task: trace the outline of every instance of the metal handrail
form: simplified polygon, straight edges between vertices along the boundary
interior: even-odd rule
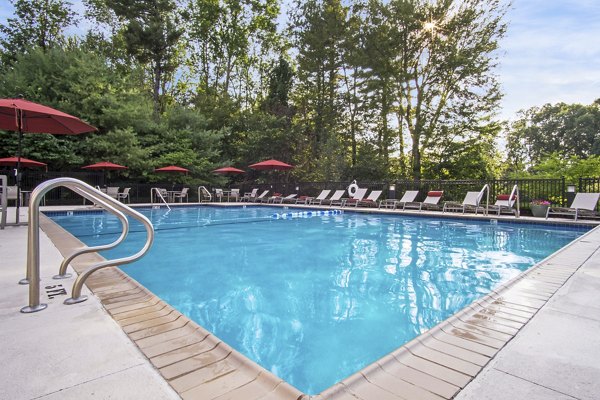
[[[489,198],[490,194],[490,186],[487,184],[485,184],[481,190],[479,196],[479,201],[481,201],[481,197],[482,197],[484,192],[486,192],[486,203],[483,213],[484,211],[484,215],[488,215]]]
[[[201,203],[202,203],[202,196],[203,194],[207,196],[208,197],[208,201],[209,203],[212,199],[212,195],[208,189],[204,186],[199,186],[197,190],[198,194],[198,202]]]
[[[7,215],[7,175],[0,175],[1,186],[0,203],[0,209],[1,207],[0,216],[0,229],[4,229],[6,225]]]
[[[78,276],[73,285],[71,298],[65,300],[64,304],[75,304],[86,300],[87,296],[81,295],[82,287],[88,277],[96,271],[105,267],[122,265],[133,262],[145,255],[153,243],[154,237],[154,230],[150,221],[143,215],[111,197],[95,189],[91,186],[79,180],[71,178],[58,178],[44,182],[36,187],[31,194],[29,209],[27,276],[29,284],[29,305],[22,308],[21,312],[28,313],[44,310],[48,305],[40,303],[40,288],[39,284],[40,268],[39,235],[39,209],[41,200],[48,191],[60,186],[66,187],[115,214],[123,221],[119,215],[127,214],[143,223],[147,233],[147,238],[143,247],[136,253],[130,256],[112,260],[106,260],[95,264],[89,267]],[[128,223],[123,226],[128,227]]]
[[[510,200],[514,198],[516,203],[516,218],[520,218],[520,198],[518,186],[519,185],[515,184],[511,192],[509,199],[509,203],[510,205]]]
[[[89,247],[84,247],[77,250],[70,255],[64,258],[59,269],[59,273],[52,278],[55,279],[64,279],[69,278],[73,275],[67,273],[67,269],[70,263],[77,257],[84,254],[101,251],[112,249],[120,244],[126,237],[129,231],[129,222],[123,213],[113,208],[107,203],[99,199],[94,199],[94,202],[111,211],[118,217],[122,225],[122,230],[121,234],[114,242],[104,245]],[[75,191],[80,194],[78,189]]]
[[[170,206],[169,206],[167,201],[165,200],[160,191],[159,188],[151,188],[151,203],[154,204],[154,193],[156,193],[158,197],[159,197],[169,210],[171,210]]]

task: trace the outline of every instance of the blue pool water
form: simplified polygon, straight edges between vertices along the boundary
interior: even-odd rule
[[[126,272],[167,302],[242,353],[306,393],[316,394],[388,353],[447,318],[500,284],[515,276],[584,233],[584,229],[525,224],[492,223],[488,222],[345,213],[308,218],[274,219],[273,215],[284,210],[264,207],[230,208],[196,207],[167,210],[143,209],[156,227],[156,240],[148,255],[134,264],[122,267]],[[115,240],[120,223],[107,214],[52,216],[61,225],[90,246]],[[140,248],[145,237],[140,225],[134,225],[125,245],[104,254],[110,257],[132,254]]]

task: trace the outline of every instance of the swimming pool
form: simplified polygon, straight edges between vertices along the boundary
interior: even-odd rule
[[[306,393],[317,393],[374,361],[445,319],[473,301],[584,233],[583,228],[564,228],[525,224],[492,224],[488,221],[471,221],[360,214],[327,215],[308,218],[272,219],[283,210],[264,207],[231,208],[199,207],[167,210],[141,210],[153,220],[157,230],[155,246],[143,260],[122,269],[160,297],[239,351]],[[106,214],[52,216],[60,224],[89,245],[113,241],[119,222]],[[128,254],[138,249],[144,236],[134,232],[123,247],[110,255]]]

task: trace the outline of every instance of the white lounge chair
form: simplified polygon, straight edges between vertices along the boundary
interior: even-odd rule
[[[107,187],[106,194],[111,197],[115,199],[118,199],[119,191],[119,187]]]
[[[215,202],[218,198],[219,203],[220,201],[221,203],[224,196],[223,189],[219,188],[216,188],[215,191]]]
[[[275,204],[278,203],[282,204],[284,202],[289,202],[293,201],[295,203],[296,201],[295,196],[296,198],[297,194],[290,194],[290,195],[283,197],[281,195],[279,196],[275,196],[271,198],[273,203]]]
[[[404,204],[404,209],[409,208],[414,208],[420,211],[424,209],[439,209],[439,203],[443,195],[443,191],[429,191],[426,198],[423,202],[409,202]]]
[[[342,196],[344,195],[345,191],[346,190],[336,190],[330,199],[325,199],[321,201],[322,206],[323,205],[327,204],[331,206],[336,205],[342,205]]]
[[[292,203],[296,204],[298,199],[296,198],[297,194],[291,194],[287,196],[282,198],[280,202],[281,203]]]
[[[189,188],[185,187],[179,192],[177,192],[173,193],[173,201],[175,201],[175,199],[179,199],[180,204],[183,200],[183,198],[185,198],[187,203],[189,201],[188,198],[188,194]]]
[[[117,194],[117,200],[124,202],[124,200],[127,200],[127,203],[130,203],[130,200],[129,193],[131,189],[130,187],[125,187],[127,188],[124,188],[123,192]]]
[[[331,190],[322,190],[320,194],[316,197],[314,198],[310,198],[309,202],[308,203],[312,205],[319,204],[319,205],[328,197],[331,192]]]
[[[256,197],[258,192],[258,188],[254,188],[251,192],[246,192],[242,198],[239,200],[243,202],[248,202],[254,200]]]
[[[509,194],[500,194],[496,196],[496,202],[492,205],[488,205],[488,212],[492,211],[493,212],[497,212],[497,216],[504,212],[505,213],[511,213],[518,217],[518,211],[514,207],[518,199],[517,194],[512,194],[512,196]]]
[[[380,202],[379,208],[383,207],[386,208],[390,208],[395,209],[400,205],[404,211],[405,204],[414,202],[420,191],[406,191],[403,196],[400,200],[392,199],[387,199]]]
[[[18,198],[18,191],[17,186],[7,186],[7,190],[6,195],[7,201],[15,200],[15,206]]]
[[[238,188],[234,189],[231,189],[230,197],[231,201],[238,202],[240,198],[240,189]]]
[[[257,202],[262,202],[268,200],[267,195],[269,191],[270,190],[264,190],[264,191],[252,201]]]
[[[474,191],[470,191],[466,193],[465,197],[462,203],[449,201],[444,203],[443,212],[450,211],[460,211],[464,214],[467,210],[472,211],[474,210],[476,215],[480,209],[483,213],[485,211],[485,207],[481,207],[480,204],[481,201],[485,192],[485,188],[478,192]]]
[[[366,194],[368,189],[366,188],[359,188],[351,198],[345,199],[341,202],[341,206],[343,207],[347,205],[355,205],[362,200],[363,200]]]
[[[598,202],[600,198],[600,193],[577,193],[570,207],[549,207],[546,214],[546,220],[550,214],[573,216],[575,221],[581,216],[596,217],[599,215],[595,211]]]
[[[362,206],[371,207],[375,207],[377,206],[377,202],[382,193],[382,190],[373,190],[366,199],[357,201],[355,204],[355,207]]]

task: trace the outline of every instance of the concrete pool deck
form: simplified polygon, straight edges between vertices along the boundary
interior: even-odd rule
[[[506,288],[497,290],[493,297],[479,302],[440,329],[432,328],[430,337],[420,337],[404,346],[407,351],[389,356],[338,384],[317,398],[401,399],[443,398],[476,399],[511,399],[524,397],[546,399],[592,399],[600,390],[600,362],[600,341],[597,334],[600,324],[600,231],[594,231]],[[178,398],[138,349],[124,334],[94,296],[81,305],[65,306],[61,304],[65,296],[43,301],[49,303],[48,310],[26,316],[17,312],[27,301],[27,288],[14,283],[24,275],[26,227],[0,230],[0,303],[1,339],[7,348],[0,356],[10,368],[4,368],[0,375],[4,383],[0,389],[0,398],[84,398],[92,393],[101,398]],[[42,234],[42,289],[61,261],[56,247]],[[196,388],[194,398],[211,398],[209,387],[194,386],[188,382],[187,388]],[[223,398],[263,398],[264,395],[242,396],[223,393]],[[109,290],[103,288],[98,295],[104,301]],[[70,292],[71,281],[58,281]],[[139,374],[137,379],[128,377],[128,373]],[[141,382],[138,394],[135,382]],[[108,361],[106,349],[112,350]],[[287,395],[272,398],[294,398]]]

